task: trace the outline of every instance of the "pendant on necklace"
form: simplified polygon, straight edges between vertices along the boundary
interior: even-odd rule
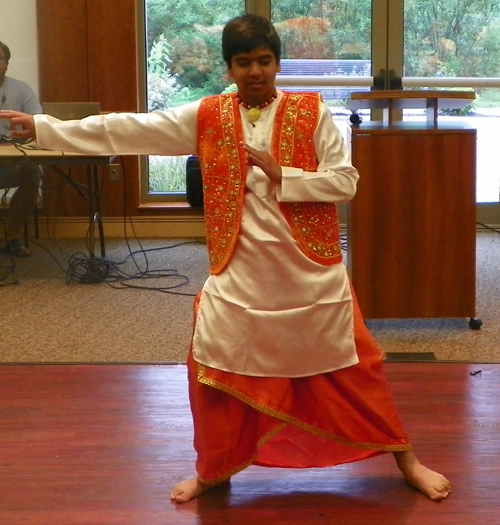
[[[261,115],[260,109],[256,107],[253,107],[248,110],[247,117],[248,121],[252,124],[254,124],[260,117],[260,113]]]

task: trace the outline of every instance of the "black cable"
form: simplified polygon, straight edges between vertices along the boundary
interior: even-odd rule
[[[90,284],[104,282],[115,289],[139,289],[180,295],[195,296],[197,293],[181,292],[177,289],[190,283],[190,278],[173,269],[150,269],[150,262],[146,254],[190,244],[200,244],[200,241],[187,241],[164,247],[144,249],[135,231],[135,227],[128,208],[127,179],[123,157],[120,157],[123,168],[123,218],[124,238],[129,252],[123,261],[119,262],[107,260],[103,258],[89,257],[82,253],[76,254],[70,259],[66,282],[75,282],[85,284]],[[139,250],[132,250],[131,243],[127,231],[127,225],[132,228],[133,238],[140,248]],[[162,280],[167,279],[173,283],[165,286],[151,286],[145,283]],[[130,272],[121,268],[131,261],[136,271]],[[86,244],[89,251],[90,228],[95,226],[90,224],[86,236]],[[103,180],[101,179],[98,191],[101,193]]]
[[[97,257],[92,258],[83,253],[75,253],[70,258],[66,275],[67,284],[74,282],[80,284],[88,284],[105,283],[115,289],[139,289],[173,294],[178,295],[195,296],[195,293],[177,291],[177,289],[190,283],[189,277],[180,273],[174,269],[149,269],[149,262],[147,256],[147,252],[166,250],[189,244],[205,244],[201,242],[188,241],[164,247],[131,251],[122,262],[116,262]],[[174,282],[164,286],[151,286],[143,283],[162,279],[168,279]],[[120,267],[132,260],[137,270],[135,273],[130,273]],[[143,270],[137,260],[137,254],[143,255],[147,269]]]
[[[144,249],[135,231],[135,227],[130,213],[128,208],[127,177],[123,156],[119,158],[123,169],[123,218],[124,238],[128,248],[129,252],[125,260],[120,263],[107,261],[109,272],[106,279],[107,284],[116,289],[142,289],[180,295],[195,296],[197,293],[188,293],[173,291],[180,287],[189,284],[189,277],[185,276],[174,269],[165,269],[149,270],[150,263],[146,253],[166,249],[170,249],[189,244],[206,244],[198,241],[187,241],[164,247],[148,249]],[[174,279],[174,284],[167,286],[148,286],[140,284],[136,284],[142,279],[148,280],[153,279],[158,280],[163,278]],[[127,225],[130,225],[133,233],[133,237],[140,247],[140,250],[132,250],[129,237],[127,233]],[[120,266],[125,264],[130,259],[138,272],[130,274],[120,269]],[[142,255],[145,268],[143,269],[138,259],[138,255]]]
[[[122,262],[116,262],[97,257],[92,257],[81,252],[70,254],[65,252],[61,245],[57,242],[55,233],[56,223],[53,224],[52,231],[47,227],[49,237],[59,249],[63,262],[41,243],[30,238],[30,241],[44,250],[55,262],[59,268],[66,276],[66,283],[89,284],[105,283],[116,289],[140,289],[193,297],[197,293],[183,292],[178,289],[190,283],[189,277],[180,273],[174,269],[150,269],[150,262],[148,258],[148,253],[171,249],[190,244],[206,244],[200,241],[186,241],[163,247],[144,249],[136,233],[133,222],[128,210],[128,199],[125,169],[123,173],[124,221],[124,236],[129,253]],[[16,263],[11,255],[12,265],[7,267],[0,266],[0,287],[11,276],[14,280],[7,284],[18,284],[15,274]],[[69,186],[73,186],[63,177],[61,186],[48,189],[42,173],[42,183],[45,191],[57,190],[61,193]],[[132,229],[134,240],[140,245],[140,250],[132,250],[127,230],[128,223]],[[90,254],[90,228],[95,225],[89,225],[85,238],[85,243]],[[152,286],[148,283],[157,282],[166,278],[170,284],[157,286]],[[130,272],[122,268],[131,261],[136,271]],[[18,144],[19,149],[32,149],[30,144]],[[102,190],[102,178],[98,190],[100,196]],[[1,269],[7,270],[6,274],[2,277]],[[63,267],[67,262],[67,268]]]
[[[500,234],[500,229],[499,229],[492,227],[480,222],[477,222],[476,225],[478,225],[485,229],[495,232]]]
[[[72,280],[80,284],[93,284],[105,282],[109,274],[109,264],[107,261],[97,258],[90,258],[82,253],[75,253],[70,258],[66,275],[66,283],[69,284]]]

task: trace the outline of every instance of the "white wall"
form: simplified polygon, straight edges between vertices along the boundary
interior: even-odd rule
[[[26,81],[34,90],[38,95],[38,59],[37,36],[36,13],[36,0],[0,0],[0,41],[4,42],[10,49],[12,55],[6,75]]]

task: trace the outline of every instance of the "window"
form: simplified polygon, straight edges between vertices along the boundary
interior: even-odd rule
[[[231,3],[214,0],[144,0],[145,12],[148,100],[147,107],[151,110],[179,104],[232,88],[225,83],[225,66],[220,55],[220,33],[227,20],[248,10],[271,18],[282,38],[282,73],[278,77],[277,84],[281,89],[321,91],[340,129],[344,130],[351,112],[344,108],[349,91],[371,89],[372,84],[384,89],[397,87],[474,89],[479,96],[467,115],[444,115],[440,118],[467,118],[478,131],[478,171],[477,202],[499,202],[500,149],[495,147],[499,114],[500,62],[499,56],[500,0],[417,0],[306,0],[237,0]],[[185,188],[185,158],[150,157],[142,175],[143,201],[183,200]],[[286,77],[310,76],[311,80],[293,84]],[[314,84],[313,77],[329,80]],[[396,80],[396,86],[391,86],[389,78]],[[424,118],[416,113],[409,118]]]
[[[196,100],[204,96],[221,93],[230,88],[225,76],[226,68],[221,55],[221,37],[222,29],[227,20],[244,12],[244,0],[229,3],[212,0],[145,0],[145,12],[147,71],[147,111],[167,108]],[[185,192],[185,173],[186,157],[171,157],[149,156],[147,164],[147,181],[144,185],[149,196],[156,196],[164,200],[183,200]]]
[[[455,89],[474,89],[477,98],[471,105],[461,110],[441,111],[440,121],[453,120],[468,123],[477,130],[477,170],[476,203],[498,203],[500,182],[500,150],[496,144],[500,122],[500,0],[427,0],[421,3],[414,0],[404,0],[404,71],[401,85],[406,88]],[[422,113],[414,111],[407,115],[408,119],[424,120]]]
[[[290,0],[271,0],[271,19],[280,35],[282,46],[281,73],[276,83],[283,90],[320,92],[323,99],[330,108],[333,117],[340,130],[345,134],[351,113],[346,107],[346,102],[352,90],[369,90],[372,83],[371,62],[371,0],[355,0],[348,2],[340,0],[301,2],[294,2]],[[301,76],[300,84],[287,80],[287,76]]]
[[[244,13],[246,4],[249,11],[266,15],[271,4],[265,0],[260,2],[242,1],[223,3],[213,0],[145,0],[145,51],[147,59],[147,107],[149,111],[179,105],[205,96],[234,89],[225,79],[226,67],[220,53],[220,39],[223,26],[231,18]],[[323,75],[333,77],[371,77],[371,0],[359,0],[347,4],[343,1],[298,3],[290,0],[277,0],[272,3],[271,17],[282,39],[282,75]],[[150,156],[143,170],[143,200],[179,201],[184,199],[186,158]],[[345,109],[345,102],[352,87],[344,84],[341,88],[326,87],[321,89],[324,100],[330,105],[337,120],[346,120],[350,112]],[[319,91],[317,87],[280,86],[282,89]]]

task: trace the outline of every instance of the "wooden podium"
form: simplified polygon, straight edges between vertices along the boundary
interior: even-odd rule
[[[348,104],[349,109],[384,109],[384,121],[355,124],[350,129],[352,160],[360,175],[357,193],[348,208],[348,270],[365,318],[414,318],[469,317],[471,328],[479,328],[475,315],[476,271],[476,204],[475,200],[476,170],[476,130],[466,125],[443,123],[438,120],[438,108],[463,108],[475,98],[475,93],[468,91],[398,91],[353,92]],[[427,122],[394,121],[394,110],[406,108],[426,108]]]

